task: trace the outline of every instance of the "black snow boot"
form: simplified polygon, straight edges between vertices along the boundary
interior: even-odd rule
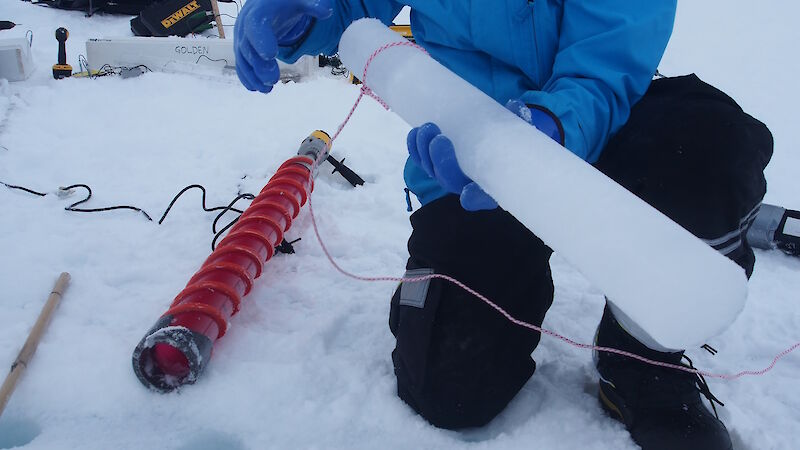
[[[714,401],[722,405],[709,391],[707,385],[701,376],[678,370],[653,366],[624,356],[603,352],[596,352],[596,365],[600,375],[599,388],[599,397],[601,405],[611,416],[625,424],[635,442],[645,450],[732,450],[732,445],[727,429],[717,416]],[[680,361],[685,358],[683,352],[669,353],[657,352],[645,346],[627,333],[615,319],[607,306],[595,337],[597,345],[627,351],[653,360],[692,367]],[[711,403],[713,414],[706,408],[700,397],[701,392]]]

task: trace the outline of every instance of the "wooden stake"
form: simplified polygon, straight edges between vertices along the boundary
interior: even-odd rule
[[[26,341],[13,364],[9,373],[0,389],[0,416],[1,416],[22,373],[29,363],[47,326],[54,311],[57,306],[70,279],[69,273],[64,272],[59,277]]]
[[[215,19],[218,31],[219,36],[221,39],[225,39],[224,29],[221,18],[220,14],[217,0],[211,0],[212,9]]]

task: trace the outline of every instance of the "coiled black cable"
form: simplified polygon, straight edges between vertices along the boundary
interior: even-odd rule
[[[197,184],[192,184],[181,189],[172,199],[157,223],[162,224],[178,200],[183,194],[192,189],[200,189],[202,193],[202,209],[207,212],[220,211],[212,223],[212,231],[215,235],[212,241],[212,251],[215,247],[217,240],[238,220],[238,216],[221,229],[217,231],[217,225],[219,221],[226,213],[231,212],[241,215],[244,211],[233,206],[241,199],[253,200],[255,196],[249,193],[238,194],[227,206],[208,207],[207,202],[207,192],[204,186]],[[86,197],[63,208],[70,212],[91,213],[104,212],[116,210],[130,210],[139,212],[145,216],[149,222],[154,220],[144,209],[129,205],[118,205],[96,208],[77,208],[91,199],[93,194],[92,190],[87,184],[78,183],[59,188],[59,193],[68,193],[77,188],[84,188],[87,192]],[[18,190],[41,197],[49,194],[45,192],[40,192],[33,189],[0,181],[3,186],[13,190]]]
[[[92,196],[92,190],[87,184],[74,184],[69,186],[58,188],[62,191],[68,192],[73,189],[79,187],[87,190],[87,196],[83,199],[71,204],[65,208],[65,210],[75,212],[100,212],[125,209],[136,211],[142,213],[149,221],[153,221],[149,214],[140,208],[128,205],[120,205],[98,208],[76,208],[76,206],[80,205],[90,200]]]

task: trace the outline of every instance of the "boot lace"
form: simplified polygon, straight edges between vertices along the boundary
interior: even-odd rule
[[[719,400],[710,390],[709,386],[703,375],[695,372],[695,379],[694,381],[698,390],[709,402],[716,418],[719,419],[719,416],[715,404],[716,403],[724,407],[724,403]],[[686,360],[689,364],[683,364],[688,367],[697,370],[690,358],[684,354],[682,358]],[[714,349],[713,355],[716,351]]]

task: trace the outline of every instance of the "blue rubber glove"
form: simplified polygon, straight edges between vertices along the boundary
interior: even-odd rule
[[[279,46],[289,46],[295,44],[304,36],[311,24],[313,18],[322,19],[330,17],[332,13],[331,0],[250,0],[245,3],[236,19],[234,34],[234,48],[237,74],[241,82],[248,90],[268,93],[279,80],[280,73],[276,58]]]
[[[407,137],[407,145],[411,160],[423,169],[430,177],[435,178],[440,185],[447,191],[459,195],[461,204],[464,209],[470,211],[493,209],[497,207],[497,203],[481,189],[479,185],[467,177],[460,168],[457,162],[453,145],[449,138],[441,134],[439,127],[432,123],[427,123],[419,127],[411,129]]]
[[[411,160],[425,171],[429,176],[433,178],[447,191],[459,195],[461,204],[464,209],[470,211],[493,209],[499,205],[476,183],[466,176],[460,168],[456,159],[454,147],[451,140],[442,134],[440,128],[432,123],[427,123],[419,127],[413,128],[409,133],[407,139],[407,145]],[[533,125],[553,139],[563,145],[563,133],[557,119],[546,110],[535,107],[530,108],[520,100],[510,100],[505,107]]]

